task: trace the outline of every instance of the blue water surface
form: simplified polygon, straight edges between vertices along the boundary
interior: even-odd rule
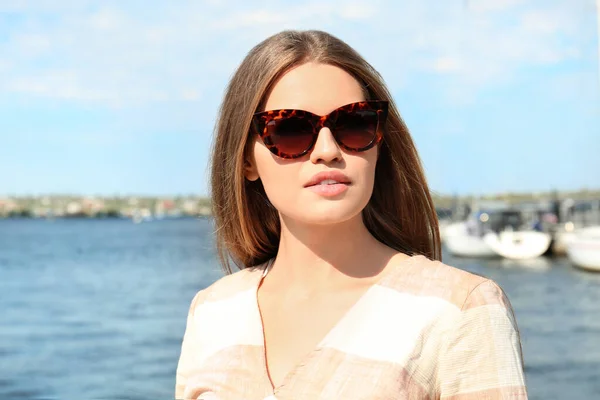
[[[172,399],[174,394],[175,372],[189,305],[195,293],[222,276],[214,251],[211,219],[190,218],[135,224],[128,220],[0,220],[0,399],[69,399]],[[600,398],[600,275],[576,270],[563,258],[544,258],[529,262],[457,259],[444,253],[445,263],[492,278],[502,286],[512,302],[521,332],[526,368],[526,377],[531,399],[581,399]]]

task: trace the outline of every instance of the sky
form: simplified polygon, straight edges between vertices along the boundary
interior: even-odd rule
[[[439,194],[479,195],[492,193],[592,189],[600,188],[600,103],[598,17],[595,0],[382,0],[221,1],[61,0],[0,0],[0,195],[76,194],[81,195],[208,195],[208,161],[215,119],[226,85],[247,52],[260,41],[284,29],[317,29],[327,31],[351,45],[382,74],[418,148],[431,190]]]

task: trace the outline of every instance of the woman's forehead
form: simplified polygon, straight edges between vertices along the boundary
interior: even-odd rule
[[[300,109],[312,112],[319,115],[324,115],[343,105],[365,100],[362,88],[356,80],[344,70],[334,66],[323,64],[306,63],[290,70],[279,79],[273,88],[265,104],[265,110],[284,109]]]

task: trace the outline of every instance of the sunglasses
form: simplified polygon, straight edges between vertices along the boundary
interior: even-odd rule
[[[341,106],[327,115],[321,116],[303,110],[287,109],[271,110],[253,114],[252,126],[265,145],[272,153],[281,158],[290,159],[301,157],[312,150],[317,140],[319,132],[322,128],[326,127],[330,129],[334,138],[340,147],[349,152],[363,152],[378,144],[383,138],[383,132],[388,112],[388,101],[362,101]]]

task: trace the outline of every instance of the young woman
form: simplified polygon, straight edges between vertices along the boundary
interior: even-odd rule
[[[527,398],[518,328],[508,299],[495,282],[442,264],[436,214],[415,146],[379,74],[355,51],[339,39],[321,31],[284,31],[263,41],[250,51],[229,83],[219,115],[212,158],[212,200],[219,257],[228,275],[195,295],[190,308],[176,376],[176,398],[195,399],[474,399]],[[231,274],[230,259],[241,270]]]

